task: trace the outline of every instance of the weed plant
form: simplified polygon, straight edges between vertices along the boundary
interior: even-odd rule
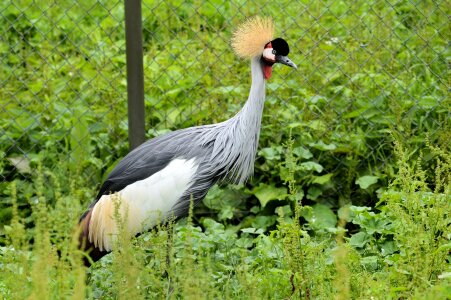
[[[252,228],[227,227],[210,218],[202,218],[199,224],[194,224],[192,206],[188,218],[155,227],[152,231],[131,240],[120,225],[113,252],[87,270],[82,263],[82,253],[77,250],[77,217],[68,213],[61,193],[55,206],[50,206],[44,195],[43,172],[38,173],[37,183],[38,199],[32,205],[33,228],[25,228],[24,221],[17,212],[16,185],[13,181],[10,186],[13,205],[13,219],[7,231],[8,243],[0,248],[2,271],[0,290],[5,299],[82,299],[86,298],[99,299],[207,299],[216,298],[239,299],[278,299],[282,298],[301,299],[383,299],[387,298],[444,299],[450,296],[450,229],[449,215],[451,208],[449,180],[442,180],[450,176],[450,154],[437,146],[428,145],[435,155],[435,178],[427,178],[418,160],[412,163],[407,159],[405,149],[400,141],[395,141],[394,146],[399,170],[396,178],[382,195],[377,208],[350,206],[339,225],[320,230],[308,216],[314,209],[304,205],[294,189],[290,188],[292,210],[284,209],[288,214],[280,213],[277,228],[268,233]],[[292,140],[287,140],[286,147],[289,169],[297,165],[292,160]],[[66,214],[66,225],[58,228],[53,225],[59,222],[61,214]],[[55,176],[46,187],[57,190],[59,184]],[[346,222],[358,225],[358,234],[349,230]],[[118,224],[124,224],[127,217],[116,213]],[[287,186],[297,186],[293,180]],[[434,183],[435,189],[427,188]]]

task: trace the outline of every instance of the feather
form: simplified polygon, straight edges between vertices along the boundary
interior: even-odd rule
[[[172,217],[172,208],[192,185],[198,166],[195,162],[195,159],[186,160],[182,159],[174,159],[163,169],[147,178],[133,183],[127,186],[119,192],[111,195],[103,195],[97,202],[92,209],[90,221],[88,225],[88,241],[101,251],[111,251],[118,232],[119,227],[115,218],[115,210],[117,209],[120,217],[126,227],[128,235],[133,236],[155,225],[160,222]]]
[[[177,160],[192,161],[197,163],[188,169],[194,170],[188,183],[182,180],[177,180],[164,185],[157,189],[159,195],[147,196],[140,200],[138,199],[148,192],[138,191],[126,199],[119,198],[120,204],[129,209],[130,217],[135,219],[129,225],[130,234],[136,234],[155,224],[155,217],[149,215],[153,205],[161,205],[164,201],[160,194],[167,194],[169,189],[176,190],[178,194],[168,201],[171,207],[164,206],[163,219],[167,217],[178,217],[188,214],[190,199],[196,204],[203,199],[210,188],[217,182],[224,182],[243,183],[252,175],[259,137],[263,109],[265,98],[265,81],[263,75],[262,62],[259,56],[251,59],[252,77],[252,84],[248,100],[242,109],[232,118],[220,123],[194,127],[178,130],[150,140],[140,146],[128,154],[113,170],[101,188],[96,200],[92,203],[89,209],[80,219],[80,223],[84,226],[81,239],[84,250],[92,250],[90,257],[98,259],[111,250],[111,238],[115,233],[115,224],[111,217],[114,211],[111,199],[117,191],[120,195],[127,193],[127,189],[140,181],[148,182],[146,179],[156,175]],[[174,176],[180,176],[181,168],[174,167]],[[146,190],[151,194],[156,190],[149,186]],[[147,212],[144,217],[140,215],[143,211]]]
[[[239,26],[234,33],[232,40],[232,46],[235,52],[239,57],[246,58],[251,58],[261,56],[263,52],[265,45],[270,42],[273,38],[274,32],[274,26],[273,22],[271,18],[265,18],[257,16],[249,19]]]

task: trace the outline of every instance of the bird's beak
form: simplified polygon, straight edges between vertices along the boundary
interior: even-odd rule
[[[293,68],[297,69],[297,66],[286,56],[280,55],[276,55],[275,60],[276,58],[276,62],[289,66]]]

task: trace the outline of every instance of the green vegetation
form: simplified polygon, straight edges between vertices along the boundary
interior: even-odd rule
[[[274,17],[279,35],[291,44],[290,58],[299,66],[299,72],[276,66],[267,88],[267,99],[255,176],[244,186],[215,187],[189,217],[159,227],[134,239],[119,238],[115,251],[88,270],[81,265],[82,253],[76,250],[76,223],[116,161],[128,153],[127,137],[123,2],[99,1],[17,1],[0,3],[0,269],[0,295],[6,299],[63,299],[67,298],[134,299],[146,298],[327,299],[451,299],[451,182],[449,68],[450,8],[446,2],[422,1],[415,6],[409,1],[386,2],[372,1],[273,1],[258,5],[253,2],[194,1],[143,1],[146,96],[146,117],[149,138],[170,130],[219,121],[234,115],[246,99],[249,86],[249,63],[237,60],[228,44],[233,27],[254,13]]]

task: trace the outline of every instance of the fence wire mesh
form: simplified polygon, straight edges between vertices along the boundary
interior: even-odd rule
[[[278,177],[271,171],[277,168],[290,132],[295,141],[294,154],[302,165],[307,187],[304,192],[314,201],[323,190],[330,190],[322,196],[337,194],[350,199],[355,177],[372,174],[382,180],[390,178],[392,156],[390,132],[394,130],[409,143],[424,143],[426,137],[437,140],[449,138],[450,99],[449,72],[449,3],[445,1],[217,1],[157,1],[145,0],[142,4],[147,139],[183,127],[222,121],[234,115],[246,100],[250,82],[248,62],[237,59],[230,46],[230,38],[236,25],[247,17],[258,14],[272,16],[276,25],[277,35],[286,39],[291,47],[290,57],[298,66],[298,71],[276,66],[273,76],[267,85],[267,97],[256,176],[258,181],[272,180],[281,185],[286,178],[282,166]],[[81,175],[94,188],[111,169],[111,165],[127,153],[127,125],[124,18],[123,1],[2,1],[0,5],[0,87],[1,197],[4,205],[8,204],[7,184],[15,179],[31,183],[38,167],[74,178]]]

